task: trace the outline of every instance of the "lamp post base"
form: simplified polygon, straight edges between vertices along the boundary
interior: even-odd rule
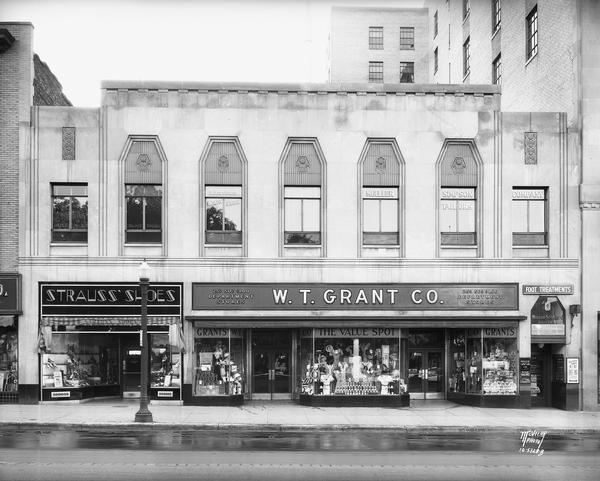
[[[135,415],[135,422],[153,422],[153,418],[152,414],[149,410],[148,408],[148,404],[147,399],[144,403],[144,400],[141,400],[140,405],[140,407],[138,411]]]

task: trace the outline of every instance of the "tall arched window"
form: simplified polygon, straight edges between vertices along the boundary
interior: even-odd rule
[[[282,170],[283,176],[284,231],[283,235],[284,245],[303,245],[323,246],[324,208],[324,160],[316,139],[289,139],[283,154]]]
[[[163,160],[157,144],[157,139],[130,139],[124,164],[125,212],[125,243],[149,243],[158,244],[162,243],[163,225]]]
[[[224,244],[242,246],[245,220],[244,209],[245,161],[239,142],[236,138],[210,138],[202,162],[202,174],[204,189],[204,240],[206,245]]]
[[[470,247],[477,248],[480,243],[480,229],[482,172],[480,159],[476,150],[474,142],[469,140],[446,140],[438,164],[439,192],[439,207],[438,212],[440,243],[440,247]]]
[[[359,162],[360,170],[361,195],[362,231],[361,242],[364,247],[373,246],[400,246],[401,240],[400,236],[402,221],[402,183],[403,161],[395,140],[379,139],[368,139]]]

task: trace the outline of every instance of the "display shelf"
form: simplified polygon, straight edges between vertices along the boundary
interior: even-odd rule
[[[318,396],[301,394],[299,400],[301,405],[317,407],[406,407],[410,407],[410,398],[409,394],[395,395],[328,395]]]

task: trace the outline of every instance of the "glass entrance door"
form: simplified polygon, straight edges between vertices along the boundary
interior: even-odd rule
[[[443,350],[416,350],[410,349],[409,353],[408,370],[409,368],[408,385],[409,392],[412,398],[419,399],[443,399],[444,395],[444,377],[443,354]]]
[[[252,374],[253,387],[252,394],[252,399],[291,399],[292,388],[291,363],[291,331],[285,330],[253,330],[252,335],[252,357],[253,361]]]
[[[141,391],[141,348],[139,344],[140,337],[139,334],[127,334],[121,336],[121,357],[122,363],[121,382],[122,396],[125,398],[139,398]]]

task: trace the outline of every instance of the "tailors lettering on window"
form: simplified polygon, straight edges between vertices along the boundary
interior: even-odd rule
[[[326,284],[289,284],[279,285],[252,283],[240,285],[194,283],[192,287],[192,310],[211,309],[394,309],[412,310],[483,309],[518,309],[518,284]]]

